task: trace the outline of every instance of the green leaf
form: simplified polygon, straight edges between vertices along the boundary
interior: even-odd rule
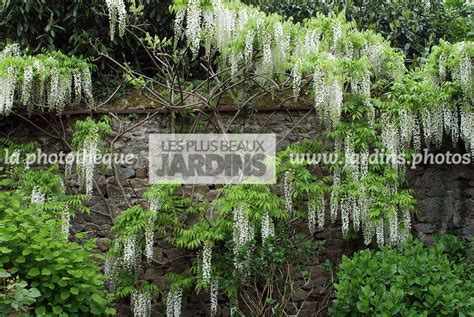
[[[41,307],[37,307],[35,310],[35,313],[38,315],[45,315],[46,311],[46,308],[43,306],[39,306]]]
[[[70,292],[67,290],[62,290],[60,296],[62,300],[64,300],[68,299],[70,296]]]
[[[0,247],[0,253],[6,254],[11,253],[12,250],[6,247]]]
[[[40,272],[38,268],[34,267],[29,270],[27,275],[31,277],[35,277],[41,274],[40,273]]]
[[[30,294],[30,297],[36,298],[41,296],[41,295],[40,291],[36,288],[31,288],[30,291],[29,296]]]
[[[59,314],[63,311],[61,307],[59,306],[53,306],[53,313],[55,314]]]

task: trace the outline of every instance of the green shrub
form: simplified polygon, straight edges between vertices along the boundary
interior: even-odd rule
[[[30,308],[29,306],[35,302],[36,298],[40,296],[40,292],[35,288],[27,288],[28,283],[17,278],[12,277],[11,273],[8,272],[3,269],[0,269],[0,314],[11,314],[14,312],[16,316],[26,315]]]
[[[408,240],[400,250],[383,247],[380,251],[363,250],[357,253],[352,259],[344,257],[339,267],[339,282],[335,284],[336,296],[332,306],[331,313],[335,316],[462,316],[471,314],[474,310],[474,298],[473,265],[461,257],[464,261],[459,263],[452,260],[452,252],[446,253],[446,243],[440,242],[431,247],[424,246],[421,242]],[[455,245],[450,238],[451,245]]]
[[[0,267],[8,269],[11,274],[25,281],[32,287],[38,289],[41,294],[33,305],[36,315],[74,316],[97,315],[104,315],[108,313],[113,313],[113,309],[106,307],[109,301],[103,290],[103,276],[98,274],[99,266],[94,260],[90,252],[94,247],[93,240],[81,245],[77,243],[69,242],[67,238],[61,231],[62,222],[54,216],[53,212],[58,206],[58,202],[53,201],[42,205],[34,205],[29,203],[28,198],[23,192],[16,190],[0,192]]]

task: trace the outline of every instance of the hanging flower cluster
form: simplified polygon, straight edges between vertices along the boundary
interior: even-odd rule
[[[8,115],[11,111],[15,102],[26,107],[30,111],[37,108],[42,110],[46,108],[51,111],[61,113],[68,104],[77,104],[83,99],[92,106],[93,102],[91,79],[89,65],[83,60],[65,55],[59,52],[53,52],[47,55],[40,54],[35,56],[22,56],[17,45],[9,45],[0,54],[0,114]]]
[[[109,16],[110,28],[110,37],[113,41],[114,38],[116,25],[118,27],[118,33],[121,38],[125,33],[126,21],[127,13],[125,5],[124,0],[105,0],[107,7]]]
[[[141,290],[134,290],[131,295],[131,303],[133,314],[134,317],[147,317],[151,315],[151,297],[149,293],[145,291]]]
[[[370,97],[371,78],[392,78],[401,76],[405,71],[403,55],[391,48],[389,42],[385,41],[381,36],[368,31],[361,32],[345,21],[343,16],[327,16],[319,15],[300,24],[293,23],[277,15],[267,15],[256,8],[245,5],[239,2],[228,2],[220,0],[213,0],[210,5],[201,6],[199,0],[188,0],[185,4],[175,5],[176,13],[175,34],[182,34],[184,21],[186,18],[185,34],[192,51],[196,55],[200,42],[204,42],[206,53],[211,57],[213,48],[219,51],[223,67],[229,67],[231,76],[237,76],[241,71],[254,72],[257,81],[265,82],[276,77],[284,83],[288,81],[283,76],[292,75],[292,87],[295,97],[299,95],[306,75],[312,75],[315,100],[315,107],[324,119],[329,118],[332,126],[338,123],[342,111],[343,89],[346,83],[352,85],[353,92]],[[351,78],[361,78],[358,82],[351,82]]]
[[[233,209],[233,233],[234,251],[234,255],[238,255],[243,245],[250,241],[254,239],[254,227],[252,222],[250,221],[246,212],[246,208],[242,205]],[[238,271],[243,269],[242,263],[238,262],[236,258],[235,262],[235,266]]]
[[[39,187],[34,187],[32,191],[31,198],[31,203],[34,204],[40,205],[44,204],[46,200],[46,196],[45,195]]]
[[[179,290],[170,290],[167,297],[166,304],[166,316],[169,317],[180,317],[181,315],[182,296],[183,294],[182,289],[177,289]]]
[[[85,139],[80,153],[80,159],[77,163],[77,169],[79,177],[79,181],[85,189],[86,195],[91,196],[93,189],[93,181],[95,168],[97,163],[96,161],[96,157],[99,152],[98,145],[99,136],[97,128],[93,128],[90,133]]]
[[[369,215],[369,210],[374,200],[368,193],[366,189],[360,188],[361,193],[355,197],[348,194],[344,194],[341,199],[333,198],[337,200],[337,209],[332,210],[333,215],[336,219],[339,209],[341,213],[342,231],[344,236],[348,234],[350,224],[356,232],[362,229],[365,244],[367,245],[373,242],[374,235],[377,244],[382,245],[386,244],[394,246],[398,245],[408,237],[411,229],[411,224],[410,213],[408,209],[402,209],[398,212],[390,213],[381,216],[377,219],[372,219]],[[395,187],[387,192],[386,196],[391,196],[397,193]]]
[[[287,213],[291,213],[293,210],[293,190],[294,192],[293,186],[293,182],[294,172],[291,170],[289,170],[285,172],[283,180],[284,197],[285,203],[285,209]]]
[[[313,236],[317,229],[319,230],[323,229],[325,222],[325,205],[324,194],[320,193],[317,197],[311,198],[308,202],[308,225],[309,231]]]
[[[145,235],[145,245],[144,252],[146,259],[150,262],[153,258],[154,248],[154,231],[153,229],[150,225],[146,227],[144,237]]]
[[[218,298],[219,284],[219,280],[216,276],[216,278],[214,278],[210,286],[210,316],[216,316],[218,311]]]
[[[140,254],[141,254],[136,235],[131,235],[124,239],[123,246],[123,253],[121,261],[123,267],[133,272],[135,272],[140,265]]]
[[[105,284],[108,291],[113,291],[115,290],[119,280],[119,264],[121,259],[119,259],[109,254],[107,254],[104,265],[104,268]],[[114,244],[114,248],[118,250],[118,240],[116,240]]]
[[[204,281],[208,281],[211,279],[211,275],[212,271],[211,272],[212,254],[212,246],[210,245],[205,245],[203,249],[202,256],[202,278]]]
[[[439,46],[434,47],[421,71],[422,75],[430,79],[418,84],[421,90],[431,92],[433,99],[443,95],[439,93],[444,92],[449,83],[454,83],[459,84],[464,103],[460,105],[452,105],[450,100],[445,97],[439,102],[437,107],[427,107],[422,109],[417,115],[418,122],[413,123],[413,120],[407,124],[401,118],[401,130],[406,130],[406,125],[413,125],[420,124],[414,129],[419,130],[423,129],[423,136],[426,146],[433,144],[438,147],[442,144],[443,133],[451,136],[454,146],[456,146],[459,139],[462,139],[468,151],[474,152],[473,146],[474,132],[473,124],[474,102],[474,86],[472,78],[472,74],[474,53],[474,43],[470,41],[466,41],[453,44],[445,42],[441,42]],[[406,116],[406,112],[400,115]],[[419,137],[414,134],[413,138]]]
[[[275,236],[274,227],[273,221],[272,220],[268,213],[266,213],[262,216],[262,220],[261,231],[262,241],[265,242],[267,238]]]

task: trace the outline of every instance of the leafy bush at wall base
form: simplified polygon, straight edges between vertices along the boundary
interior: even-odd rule
[[[112,314],[114,310],[107,307],[109,301],[103,290],[103,276],[98,274],[99,266],[89,252],[94,248],[94,244],[91,240],[83,245],[70,242],[61,230],[62,222],[54,218],[47,205],[51,203],[53,209],[55,201],[44,205],[30,204],[27,196],[20,191],[0,192],[0,266],[10,271],[12,275],[17,276],[28,283],[30,287],[37,288],[41,294],[32,305],[36,316],[75,316],[100,315]]]
[[[339,267],[339,282],[335,284],[336,298],[333,303],[331,311],[333,316],[470,316],[474,310],[474,264],[464,259],[458,263],[453,261],[452,252],[456,248],[448,247],[447,239],[441,239],[433,246],[424,246],[421,242],[414,240],[409,240],[399,249],[393,249],[382,247],[380,251],[363,250],[355,254],[353,258],[344,257]],[[451,238],[449,245],[455,245]]]
[[[12,274],[3,269],[0,268],[0,312],[1,316],[9,316],[12,314],[19,317],[20,316],[27,315],[27,312],[31,310],[30,305],[36,301],[36,298],[40,296],[40,292],[35,288],[28,288],[28,283],[15,277],[12,277]]]

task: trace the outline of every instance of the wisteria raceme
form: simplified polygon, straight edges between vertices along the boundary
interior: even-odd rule
[[[0,115],[9,115],[13,107],[14,97],[15,91],[15,87],[17,80],[17,72],[14,67],[7,67],[7,76],[0,76]]]
[[[416,121],[414,115],[409,112],[405,109],[401,109],[400,112],[400,143],[402,146],[403,150],[406,150],[410,147],[413,136],[414,127],[416,123]]]
[[[177,289],[179,290],[170,290],[168,293],[166,303],[166,316],[169,317],[179,317],[181,316],[182,294],[183,294],[182,289]]]
[[[367,45],[364,50],[364,56],[365,54],[368,58],[373,70],[374,70],[374,73],[377,77],[382,71],[382,65],[381,50],[384,48],[379,44],[381,43],[375,43],[377,44]]]
[[[186,13],[186,31],[185,29],[187,40],[188,38],[188,43],[192,52],[196,56],[199,50],[200,40],[200,28],[202,12],[200,4],[200,0],[189,0]]]
[[[460,135],[464,142],[466,146],[466,149],[472,153],[474,156],[474,113],[473,111],[469,111],[466,109],[461,109],[460,128]]]
[[[149,200],[149,207],[152,214],[153,215],[151,221],[154,222],[159,211],[160,211],[162,203],[159,197],[154,197]]]
[[[98,153],[98,133],[96,129],[85,139],[82,149],[80,159],[78,162],[77,167],[80,181],[85,188],[86,195],[91,196],[93,189],[93,183],[94,173],[96,165],[96,156]]]
[[[217,316],[218,310],[218,300],[219,284],[219,280],[216,276],[216,278],[214,278],[210,286],[210,317]]]
[[[346,195],[341,199],[340,204],[341,214],[342,228],[342,232],[344,236],[346,236],[348,232],[349,226],[349,216],[352,205],[352,199],[348,196]]]
[[[333,128],[336,127],[340,120],[341,115],[342,111],[343,99],[343,88],[337,79],[333,79],[332,85],[330,86],[331,92],[329,96],[330,100],[329,105],[329,117]]]
[[[246,36],[245,43],[244,53],[245,63],[249,65],[252,59],[253,55],[253,45],[255,34],[253,30],[249,30]]]
[[[18,43],[14,43],[6,46],[0,53],[0,60],[6,57],[11,56],[20,56],[21,50],[20,52],[20,47]]]
[[[405,209],[403,209],[401,213],[402,213],[402,218],[401,218],[403,226],[403,230],[399,232],[399,238],[400,242],[402,242],[407,239],[410,233],[411,229],[411,216],[409,210]]]
[[[351,134],[348,134],[345,139],[344,149],[345,149],[344,157],[345,159],[345,163],[344,167],[349,173],[353,178],[358,179],[359,171],[359,167],[358,163],[356,159],[356,154],[355,154],[353,138],[352,138]]]
[[[237,74],[239,70],[239,63],[241,59],[241,54],[233,54],[229,56],[230,68],[231,73],[231,77],[234,78]]]
[[[283,183],[284,191],[285,209],[287,213],[291,213],[293,210],[293,178],[294,172],[291,170],[289,170],[284,173],[284,178]]]
[[[443,130],[444,132],[443,123],[443,112],[442,108],[437,108],[431,109],[431,125],[432,143],[438,148],[440,148],[442,144],[443,138]]]
[[[34,204],[41,205],[45,203],[46,199],[45,192],[44,194],[40,187],[34,187],[32,191],[31,198],[31,203]]]
[[[415,116],[414,123],[412,126],[412,133],[411,131],[413,142],[413,147],[416,152],[420,152],[421,150],[421,128],[419,122],[419,121]]]
[[[146,291],[142,290],[134,290],[131,294],[131,304],[133,312],[133,316],[136,317],[147,317],[151,315],[151,298],[150,294]]]
[[[153,258],[154,248],[154,231],[152,227],[153,226],[147,226],[145,230],[145,256],[148,261],[151,261]]]
[[[337,45],[342,36],[341,24],[340,23],[337,19],[333,24],[332,26],[333,34],[333,51],[335,52],[337,49]]]
[[[453,79],[457,80],[461,83],[461,87],[464,95],[471,103],[474,103],[474,97],[472,93],[472,66],[471,59],[468,52],[468,48],[466,42],[461,42],[457,48],[459,52],[462,56],[461,60],[457,66],[454,70],[452,75]]]
[[[318,66],[315,70],[313,77],[314,102],[315,108],[318,114],[322,117],[324,116],[324,112],[325,110],[324,106],[327,99],[327,87],[325,84],[325,75],[319,67]]]
[[[389,220],[388,218],[389,224],[389,244],[393,246],[397,245],[399,243],[400,239],[398,231],[398,217],[396,213],[394,214],[389,216]]]
[[[31,93],[33,81],[33,67],[30,66],[25,69],[23,76],[23,81],[21,99],[21,103],[24,105],[29,106],[30,104]]]
[[[118,268],[120,263],[120,260],[109,254],[107,254],[104,265],[105,286],[108,291],[115,291],[116,288],[118,284],[119,278],[119,272]],[[118,248],[118,241],[116,240],[114,244],[114,248]]]
[[[202,258],[202,278],[204,281],[208,281],[211,279],[212,267],[212,246],[210,245],[206,245],[203,247]]]
[[[276,46],[277,44],[278,52],[277,56],[279,60],[286,60],[288,56],[288,53],[290,49],[291,36],[289,34],[285,34],[284,32],[282,23],[278,22],[275,26],[275,33],[274,35]]]
[[[273,61],[271,45],[271,39],[270,34],[266,33],[263,37],[263,57],[262,66],[266,74],[270,77],[271,77],[273,70]]]
[[[174,295],[172,291],[170,290],[167,295],[166,300],[166,317],[174,317],[174,308],[173,303]]]
[[[82,93],[82,82],[81,73],[78,71],[74,71],[73,73],[74,91],[74,97],[75,95],[74,103],[79,104],[81,99]]]
[[[272,220],[268,213],[265,213],[262,217],[262,226],[261,228],[262,242],[265,242],[267,238],[272,237],[275,235],[274,229],[274,225]]]
[[[352,201],[352,208],[351,213],[353,226],[355,231],[359,231],[360,225],[361,211],[361,207],[360,200],[356,198],[353,198]]]
[[[381,136],[382,142],[386,150],[386,152],[389,157],[391,166],[396,170],[398,170],[398,162],[396,157],[398,154],[400,137],[398,128],[395,124],[393,120],[388,120],[383,120],[382,131]]]
[[[432,123],[431,117],[431,113],[428,109],[424,109],[421,114],[422,123],[423,127],[423,135],[425,142],[426,146],[429,146],[431,142],[432,134],[431,128],[432,130],[431,121]]]
[[[245,211],[245,206],[242,205],[233,209],[233,233],[234,251],[234,255],[237,255],[244,244],[254,239],[254,229],[253,225],[250,221]],[[235,266],[237,270],[243,269],[242,264],[235,260]]]
[[[367,214],[363,214],[362,219],[364,220],[362,221],[363,231],[364,243],[365,245],[369,245],[372,242],[373,236],[375,232],[375,226],[371,220],[369,218]]]
[[[214,14],[209,10],[205,10],[203,13],[204,28],[203,33],[204,31],[204,45],[207,56],[211,56],[212,42],[212,40],[215,34],[215,32],[214,25],[215,27]],[[179,11],[184,13],[184,10]]]
[[[70,213],[69,211],[65,211],[62,215],[62,219],[61,220],[62,222],[61,231],[66,237],[66,239],[69,235],[70,227],[71,227],[70,220]]]
[[[119,33],[118,31],[120,37],[124,36],[126,24],[126,14],[127,16],[124,0],[105,0],[107,7],[109,16],[110,28],[110,38],[113,39],[115,34],[115,29],[118,25]]]
[[[89,105],[93,105],[94,103],[94,99],[92,91],[92,85],[91,74],[89,69],[84,69],[81,74],[82,80],[82,82],[83,92],[86,100]]]
[[[296,100],[299,95],[301,90],[302,78],[303,75],[301,69],[301,62],[297,61],[294,65],[292,71],[293,84],[292,89],[293,87],[293,93],[295,100]]]
[[[317,219],[317,225],[319,230],[320,230],[324,227],[325,221],[325,203],[324,194],[321,194],[320,197],[320,201],[317,205],[316,209]]]
[[[316,230],[316,216],[317,218],[316,211],[316,204],[315,200],[312,199],[308,201],[308,223],[309,231],[313,236]]]
[[[177,47],[178,41],[181,39],[184,32],[184,23],[186,16],[186,8],[182,8],[176,12],[174,22],[173,20],[174,41],[174,49],[178,48]],[[206,29],[208,33],[212,28],[212,26],[211,25],[210,28]],[[206,50],[206,53],[210,54],[210,50]],[[205,25],[208,26],[210,25]]]
[[[384,220],[385,219],[381,218],[376,225],[376,240],[378,245],[383,245],[385,241],[384,238]]]
[[[125,268],[131,271],[135,271],[139,267],[140,251],[138,246],[137,235],[130,235],[124,240],[123,244],[123,248],[122,263]]]
[[[330,213],[331,221],[334,223],[336,220],[338,212],[339,206],[339,197],[338,192],[337,190],[333,188],[331,192],[330,201]],[[333,186],[338,186],[341,180],[341,172],[339,168],[338,168],[334,171],[333,176]]]

